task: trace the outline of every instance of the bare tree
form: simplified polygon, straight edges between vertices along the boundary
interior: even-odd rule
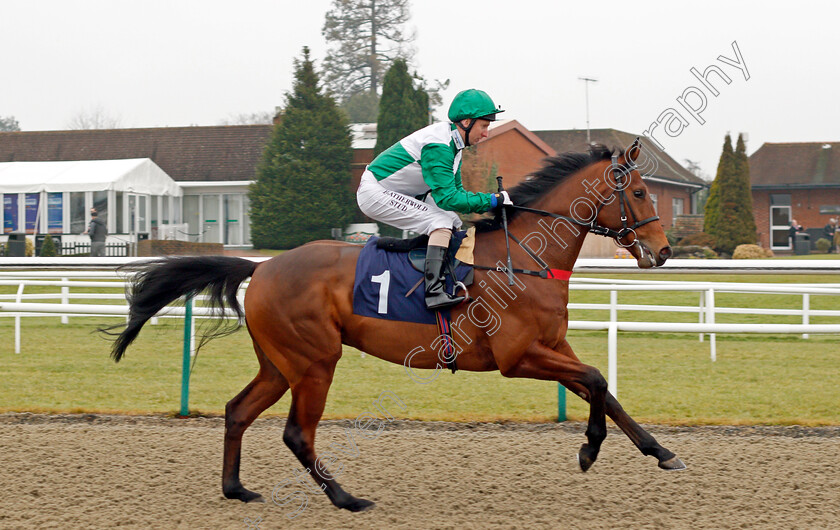
[[[15,132],[20,131],[20,127],[18,122],[14,116],[9,116],[5,117],[0,117],[0,132]]]
[[[276,114],[274,112],[264,111],[258,111],[260,112],[246,113],[241,113],[236,115],[232,115],[225,119],[219,120],[219,125],[246,125],[273,124],[273,121]]]
[[[691,160],[692,159],[684,159],[685,167],[689,172],[698,177],[708,181],[712,180],[703,172],[699,162]]]
[[[88,109],[83,109],[77,112],[66,124],[67,129],[74,130],[99,129],[116,129],[121,127],[121,117],[111,114],[100,105],[97,105]]]
[[[345,100],[355,93],[367,91],[373,94],[379,94],[382,79],[393,61],[399,57],[410,61],[415,52],[411,44],[415,38],[414,30],[406,33],[402,27],[410,20],[409,0],[333,0],[332,8],[327,12],[322,34],[330,47],[322,65],[326,85],[339,99]]]

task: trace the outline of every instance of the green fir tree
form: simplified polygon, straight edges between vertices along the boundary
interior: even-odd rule
[[[377,123],[377,141],[373,153],[378,154],[387,149],[406,136],[428,124],[428,114],[429,96],[421,86],[415,86],[415,79],[409,74],[407,64],[404,59],[396,59],[384,78],[383,91],[379,106],[379,113]]]
[[[313,240],[330,238],[330,228],[346,226],[355,208],[350,188],[352,151],[351,135],[345,118],[339,110],[334,99],[322,92],[309,49],[304,47],[302,60],[295,60],[295,80],[292,92],[287,94],[284,114],[272,133],[257,170],[256,180],[248,192],[251,203],[252,241],[256,248],[289,249]]]
[[[704,231],[715,238],[715,251],[731,254],[739,244],[754,244],[756,240],[756,227],[753,215],[750,187],[749,167],[745,144],[742,135],[739,135],[735,151],[732,150],[731,138],[727,133],[715,180],[711,187],[709,198],[705,207]]]
[[[58,256],[58,252],[54,240],[50,234],[47,234],[44,239],[41,246],[40,253],[40,257],[54,257]]]
[[[718,231],[721,235],[718,240],[717,244],[723,251],[731,254],[739,244],[755,244],[757,239],[756,234],[756,226],[753,214],[752,201],[750,187],[749,164],[743,135],[739,134],[735,150],[732,178],[727,181],[728,186],[721,188],[720,214]]]
[[[704,232],[714,237],[718,224],[720,215],[720,188],[721,184],[734,170],[734,154],[731,141],[731,137],[728,133],[725,138],[724,143],[717,170],[716,176],[710,187],[709,195],[704,208]]]

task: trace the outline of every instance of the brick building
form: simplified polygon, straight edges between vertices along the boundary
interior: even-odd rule
[[[791,219],[795,219],[811,233],[812,243],[820,237],[820,233],[831,217],[840,217],[840,143],[765,143],[749,157],[753,209],[760,245],[776,250],[790,250],[791,245],[788,235]]]
[[[676,217],[680,215],[703,213],[697,211],[697,192],[709,186],[704,180],[694,175],[663,151],[651,146],[643,140],[643,157],[648,157],[648,162],[639,158],[640,169],[663,226],[668,229],[675,225]],[[533,132],[559,153],[566,152],[586,152],[588,146],[586,130],[553,130]],[[639,135],[613,129],[591,129],[590,134],[591,142],[605,145],[612,148],[627,149]]]
[[[529,174],[541,168],[541,162],[545,157],[553,156],[557,153],[540,138],[521,124],[516,120],[504,120],[491,123],[488,137],[474,147],[474,154],[467,155],[465,159],[477,165],[490,168],[493,175],[503,175],[504,187],[513,187],[525,178]],[[492,182],[488,191],[496,191],[496,183]]]

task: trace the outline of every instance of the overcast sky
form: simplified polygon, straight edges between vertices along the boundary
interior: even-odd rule
[[[444,107],[461,88],[484,88],[513,117],[531,130],[586,128],[584,76],[598,79],[589,87],[590,126],[642,133],[669,108],[677,110],[688,123],[676,138],[667,136],[662,125],[652,133],[673,158],[697,160],[706,174],[713,177],[725,132],[747,132],[749,154],[766,142],[840,141],[840,3],[825,1],[707,1],[567,2],[556,0],[414,0],[411,25],[417,30],[415,67],[427,78],[452,81],[444,95]],[[0,116],[15,116],[23,130],[63,130],[76,113],[98,107],[120,118],[123,127],[214,125],[237,114],[271,110],[281,104],[292,83],[293,60],[308,45],[318,63],[327,49],[320,30],[332,0],[103,0],[0,0]],[[693,86],[707,98],[700,124],[676,99]],[[713,96],[689,70],[703,71],[715,64],[732,80],[729,85],[713,74],[709,79],[720,95]],[[736,41],[746,70],[718,60],[719,55],[736,61],[732,43]],[[699,108],[701,95],[688,94],[686,104]],[[682,123],[672,114],[672,129]]]

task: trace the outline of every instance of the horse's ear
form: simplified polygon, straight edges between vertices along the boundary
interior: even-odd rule
[[[631,147],[626,151],[625,155],[625,159],[629,162],[635,162],[639,155],[641,151],[641,146],[639,137],[636,138]]]

